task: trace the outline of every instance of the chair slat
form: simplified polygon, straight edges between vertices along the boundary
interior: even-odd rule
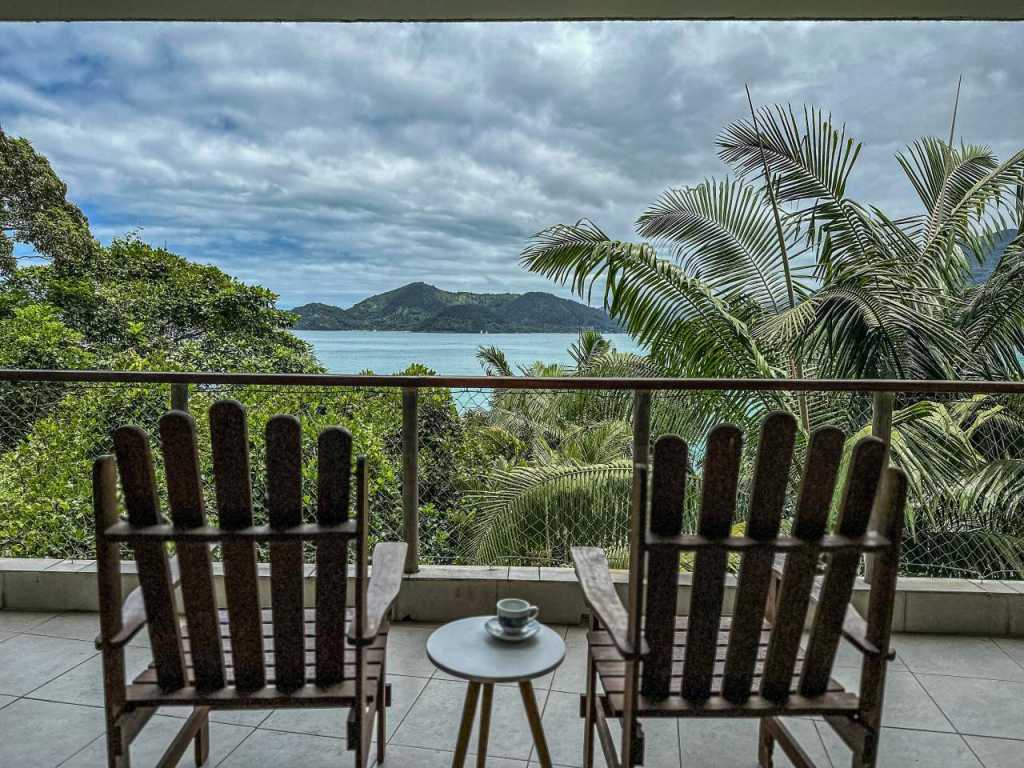
[[[687,700],[702,700],[710,697],[717,634],[720,622],[728,557],[725,551],[706,550],[696,553],[690,605],[689,637],[685,655],[681,694]],[[736,426],[725,424],[715,428],[709,435],[706,452],[698,533],[711,538],[724,538],[730,534],[735,506],[743,435]]]
[[[339,684],[344,678],[345,625],[347,553],[347,540],[336,538],[319,541],[317,546],[316,617],[316,684],[323,687]],[[343,428],[330,428],[321,433],[318,442],[318,523],[331,525],[346,522],[349,516],[352,440],[351,434]]]
[[[800,693],[805,696],[819,696],[826,688],[839,642],[842,627],[860,563],[861,552],[857,550],[843,550],[831,555],[817,603],[800,682]],[[837,530],[842,536],[861,537],[867,529],[882,473],[887,447],[885,441],[869,436],[860,439],[854,449],[844,490]]]
[[[133,546],[147,619],[147,625],[160,687],[166,691],[177,690],[187,685],[182,645],[174,604],[173,583],[165,544],[161,542],[138,542]],[[129,521],[134,527],[161,523],[152,458],[146,433],[137,427],[125,426],[114,430],[113,439]]]
[[[282,691],[297,689],[305,683],[302,640],[303,634],[303,553],[301,539],[273,542],[270,546],[271,578],[271,599],[274,628],[274,652],[276,672],[276,687]],[[291,416],[278,415],[270,419],[266,428],[267,500],[270,526],[287,527],[298,525],[302,519],[301,429],[298,420]]]
[[[367,621],[367,603],[368,521],[369,512],[368,485],[369,480],[366,456],[362,455],[356,459],[356,491],[355,510],[357,530],[355,541],[354,587],[355,591],[352,621],[355,637],[363,638]],[[364,701],[367,694],[364,662],[366,651],[364,645],[357,645],[355,649],[355,665],[357,670],[355,683],[356,699],[359,703]],[[360,710],[357,719],[363,717],[365,713]]]
[[[814,580],[818,553],[814,550],[792,552],[787,556],[775,612],[760,693],[769,700],[782,700],[788,696]],[[824,534],[842,455],[844,437],[840,429],[825,427],[815,431],[811,436],[793,530],[793,536],[806,541],[818,540]]]
[[[184,603],[194,669],[195,685],[201,691],[215,690],[225,685],[223,656],[209,547],[205,542],[179,542],[177,546]],[[205,526],[206,520],[194,419],[188,413],[172,410],[162,417],[159,423],[171,518],[176,527],[186,529]]]
[[[747,552],[743,557],[738,579],[736,604],[731,628],[722,689],[723,696],[730,701],[743,702],[750,696],[771,576],[774,553],[769,550]],[[769,415],[762,424],[757,461],[752,486],[746,532],[747,536],[762,541],[775,539],[779,531],[791,463],[796,431],[796,419],[789,413],[777,412]]]
[[[654,699],[668,696],[670,692],[671,662],[675,621],[679,564],[679,555],[674,550],[649,552],[647,557],[646,610],[645,636],[650,650],[643,663],[641,690],[643,695]],[[688,450],[686,442],[674,435],[665,435],[655,442],[650,517],[650,530],[659,535],[678,535],[681,531],[688,463]]]
[[[242,691],[251,691],[263,688],[266,679],[263,661],[263,646],[255,547],[252,541],[225,541],[222,546],[226,598],[236,687]],[[219,523],[224,530],[236,530],[249,527],[253,522],[247,420],[244,407],[237,401],[223,400],[214,403],[209,412],[212,453]]]

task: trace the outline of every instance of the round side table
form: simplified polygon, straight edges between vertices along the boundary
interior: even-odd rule
[[[468,749],[478,698],[483,687],[477,755],[477,768],[485,766],[494,687],[496,683],[517,682],[519,687],[540,764],[544,768],[550,768],[551,761],[531,681],[552,671],[560,665],[565,656],[565,646],[560,636],[543,624],[536,636],[519,643],[509,643],[491,637],[483,625],[491,616],[482,616],[458,620],[444,625],[433,632],[427,642],[427,655],[434,665],[448,674],[468,681],[454,759],[452,768],[462,768]]]

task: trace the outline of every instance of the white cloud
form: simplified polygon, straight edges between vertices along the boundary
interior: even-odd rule
[[[549,224],[591,217],[615,237],[629,237],[633,219],[664,189],[726,172],[715,153],[714,138],[723,125],[746,114],[743,84],[749,82],[757,100],[815,104],[831,110],[864,145],[852,192],[897,214],[912,210],[915,202],[891,155],[918,135],[947,133],[956,77],[966,75],[958,125],[962,136],[1005,154],[1021,144],[1024,106],[1013,89],[1024,73],[1018,27],[1008,24],[606,23],[489,25],[202,25],[178,24],[0,25],[0,120],[7,131],[30,138],[51,160],[104,239],[140,227],[146,239],[279,291],[286,306],[314,299],[344,303],[418,279],[449,288],[488,290],[554,289],[518,267],[518,254],[529,234]]]

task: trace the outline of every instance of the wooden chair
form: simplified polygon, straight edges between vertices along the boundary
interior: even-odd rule
[[[780,718],[803,715],[821,716],[852,750],[854,768],[876,764],[887,662],[891,659],[890,633],[906,491],[906,476],[898,469],[884,469],[887,453],[884,442],[869,436],[856,443],[849,461],[835,533],[825,531],[843,455],[844,435],[834,428],[818,429],[811,437],[790,535],[779,534],[797,426],[789,414],[773,413],[763,423],[743,536],[731,535],[741,459],[741,432],[727,424],[713,430],[707,442],[698,529],[694,536],[681,533],[688,445],[676,436],[661,437],[655,444],[649,502],[646,466],[636,465],[633,492],[632,548],[627,610],[618,597],[602,550],[576,547],[571,554],[593,619],[588,639],[587,683],[580,714],[585,719],[584,766],[593,766],[595,732],[609,767],[643,765],[643,733],[638,717],[751,717],[760,719],[759,764],[769,768],[776,742],[797,766],[812,768],[814,764]],[[863,654],[859,692],[847,691],[830,676],[841,636]],[[865,621],[849,604],[863,553],[870,553],[876,560]],[[675,616],[680,552],[693,552],[692,594],[687,618]],[[741,557],[732,617],[722,617],[729,555]],[[621,758],[616,749],[608,718],[622,718]],[[807,643],[801,642],[811,603],[815,603]],[[821,558],[826,562],[823,575],[817,573]]]
[[[208,753],[208,714],[210,709],[313,707],[348,707],[347,737],[358,767],[367,765],[374,713],[378,730],[377,761],[384,761],[385,709],[390,703],[390,687],[385,681],[387,613],[400,587],[406,544],[377,544],[370,579],[367,574],[367,470],[365,456],[356,460],[355,517],[349,518],[352,436],[342,428],[325,429],[318,441],[317,524],[303,524],[300,426],[293,416],[275,416],[266,427],[267,498],[269,525],[253,525],[246,412],[238,402],[221,400],[209,410],[219,528],[209,525],[204,507],[194,418],[174,410],[161,417],[160,434],[165,465],[170,524],[162,518],[148,436],[138,427],[121,427],[114,432],[115,455],[98,458],[93,469],[101,632],[96,645],[102,649],[109,767],[129,768],[131,743],[159,707],[189,707],[192,711],[158,763],[159,768],[174,766],[194,741],[196,764],[204,764]],[[127,683],[123,649],[145,625],[148,630],[154,663]],[[303,548],[306,541],[316,546],[316,609],[303,609]],[[260,609],[256,556],[256,542],[269,543],[271,610]],[[120,544],[128,543],[135,557],[139,586],[122,602]],[[226,610],[218,609],[210,547],[219,545],[223,560]],[[347,560],[350,544],[354,549],[354,588],[352,604],[347,603]],[[128,520],[119,519],[115,471],[119,472]],[[174,594],[180,580],[184,619],[180,622]],[[177,556],[169,557],[168,544],[173,543]]]

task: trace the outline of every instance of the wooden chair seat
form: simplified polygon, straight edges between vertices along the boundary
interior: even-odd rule
[[[830,677],[826,694],[816,697],[796,696],[804,655],[802,648],[798,654],[793,677],[793,693],[783,702],[769,701],[756,694],[741,704],[730,702],[721,696],[721,687],[732,620],[728,616],[720,619],[711,695],[708,701],[698,704],[683,699],[680,693],[687,638],[688,617],[676,617],[672,651],[671,694],[666,699],[655,699],[639,695],[637,715],[645,717],[697,717],[708,714],[720,716],[730,713],[740,716],[770,709],[777,712],[780,708],[795,715],[812,714],[820,715],[848,713],[857,709],[859,703],[856,694],[847,693],[841,684]],[[602,704],[607,715],[619,718],[624,710],[626,662],[607,631],[599,626],[588,633],[588,644],[603,691]],[[758,691],[772,625],[765,621],[762,625],[752,689]]]
[[[235,699],[241,706],[244,701],[255,699],[261,701],[281,695],[281,703],[275,706],[288,707],[291,699],[296,698],[295,692],[290,690],[284,695],[277,691],[274,670],[274,631],[271,611],[264,609],[261,614],[266,676],[266,686],[256,691],[243,692],[235,689],[235,678],[231,647],[229,617],[226,610],[218,610],[226,684],[225,688],[214,694],[227,707]],[[166,693],[158,687],[156,664],[152,663],[136,677],[128,688],[128,702],[137,706],[152,706],[169,705],[190,706],[202,700],[209,705],[210,692],[198,693],[186,620],[180,622],[187,678],[186,688]],[[315,648],[316,618],[314,609],[304,609],[305,677],[307,690],[297,697],[302,703],[294,706],[308,706],[308,699],[323,697],[326,705],[349,706],[354,702],[355,646],[346,638],[345,647],[352,660],[345,665],[345,683],[324,689],[316,686]],[[365,679],[368,690],[367,697],[373,700],[386,651],[387,631],[386,626],[364,650],[366,661]],[[352,622],[353,610],[349,607],[346,611],[346,634]]]

